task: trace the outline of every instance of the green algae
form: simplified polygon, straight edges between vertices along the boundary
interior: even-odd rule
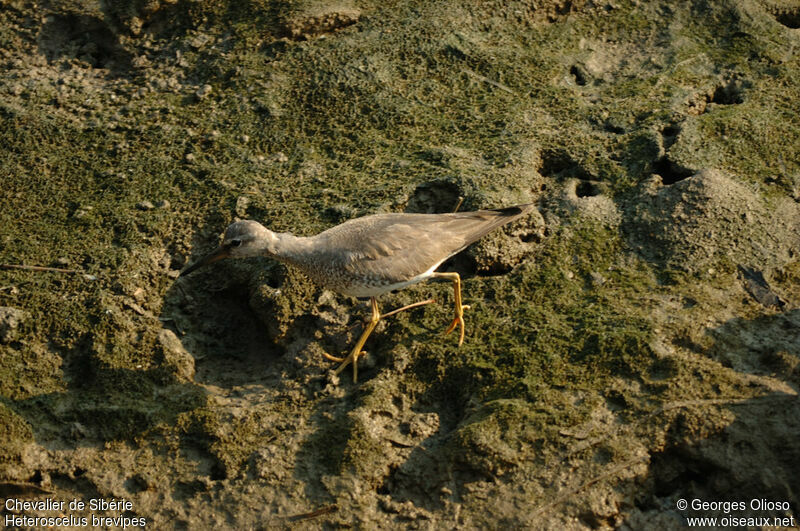
[[[547,242],[540,251],[535,262],[521,268],[506,279],[493,280],[481,286],[475,281],[465,283],[466,301],[477,300],[479,304],[468,312],[471,348],[465,344],[464,353],[455,351],[447,365],[453,382],[467,397],[474,392],[485,398],[527,398],[535,401],[536,395],[526,396],[527,392],[546,382],[600,388],[611,374],[636,375],[651,354],[647,346],[652,336],[647,306],[615,308],[612,301],[654,289],[655,282],[646,265],[612,267],[623,242],[615,232],[587,224],[579,230],[565,230]],[[592,274],[608,277],[602,285],[591,289]],[[446,344],[430,347],[436,350],[453,348]]]
[[[83,90],[59,90],[58,73],[43,73],[37,83],[0,103],[0,134],[4,163],[0,171],[5,207],[0,213],[3,262],[76,268],[97,278],[0,271],[0,285],[16,285],[21,293],[2,300],[34,314],[20,344],[0,346],[0,388],[11,412],[2,418],[14,440],[30,442],[33,434],[53,436],[76,421],[98,439],[147,442],[159,430],[201,447],[217,464],[216,479],[241,477],[253,452],[275,433],[263,429],[270,416],[258,409],[229,426],[224,408],[210,407],[197,386],[176,384],[175,374],[158,359],[156,338],[164,298],[180,299],[169,275],[196,249],[209,247],[237,211],[239,196],[251,201],[241,214],[267,222],[274,229],[310,234],[331,225],[323,212],[333,205],[348,205],[353,215],[403,208],[418,185],[439,180],[454,182],[477,207],[503,206],[479,201],[491,187],[538,192],[542,181],[553,187],[569,176],[605,183],[616,199],[625,200],[662,158],[690,171],[713,166],[762,186],[760,194],[796,195],[798,169],[797,60],[785,28],[749,7],[700,1],[688,7],[646,6],[625,2],[601,12],[555,14],[520,4],[531,18],[513,19],[514,8],[459,2],[361,6],[365,14],[357,24],[317,40],[282,41],[284,18],[309,6],[259,2],[182,2],[149,15],[132,4],[110,3],[113,14],[130,35],[119,39],[119,53],[150,56],[150,66],[119,82],[102,75],[90,82],[105,88],[94,106],[82,108]],[[652,412],[660,403],[683,396],[746,396],[754,392],[711,363],[659,357],[651,345],[659,335],[654,311],[660,295],[692,298],[697,321],[720,301],[694,283],[729,290],[736,264],[714,263],[717,274],[665,271],[635,255],[615,228],[565,214],[533,256],[508,275],[466,279],[468,339],[460,349],[440,334],[450,317],[450,285],[412,288],[393,300],[411,302],[433,291],[441,304],[390,325],[377,346],[379,361],[389,363],[397,343],[415,354],[408,368],[396,376],[422,405],[440,404],[453,419],[444,445],[462,463],[489,476],[557,455],[558,428],[580,424],[609,395],[634,412]],[[386,448],[361,421],[338,413],[307,440],[306,452],[325,474],[353,473],[379,485],[385,470]],[[300,282],[273,306],[251,290],[252,312],[276,319],[272,337],[294,339],[289,330],[307,308],[313,289]],[[34,44],[34,36],[0,23],[0,46],[18,51]],[[176,50],[184,63],[178,92],[161,91],[151,75],[174,76]],[[148,45],[134,39],[137,16],[161,30]],[[712,340],[695,330],[686,333],[696,352],[710,357]],[[61,57],[53,62],[67,79],[87,65]],[[55,15],[81,12],[83,3],[51,3]],[[139,202],[168,200],[170,208],[137,209]],[[20,25],[24,2],[2,17]],[[563,396],[582,392],[589,398],[573,407]],[[136,302],[151,318],[129,305],[138,287],[145,291]],[[53,355],[36,357],[34,345],[46,345]],[[645,391],[629,389],[618,380],[641,383]],[[790,286],[798,275],[790,268],[782,285]],[[300,414],[322,405],[312,396]],[[196,95],[205,83],[213,88],[207,97]],[[671,146],[661,132],[675,128]],[[667,26],[658,9],[671,11]],[[521,153],[536,153],[514,166]]]

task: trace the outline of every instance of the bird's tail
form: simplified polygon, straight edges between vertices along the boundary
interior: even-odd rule
[[[526,215],[536,208],[533,203],[529,203],[500,209],[475,211],[449,214],[453,217],[453,221],[457,220],[463,231],[464,242],[462,249],[494,230],[517,219]]]

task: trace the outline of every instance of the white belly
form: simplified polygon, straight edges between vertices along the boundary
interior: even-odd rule
[[[392,284],[374,285],[350,286],[345,290],[340,290],[343,294],[358,297],[372,297],[395,290],[403,288],[423,281],[433,276],[435,270],[441,263],[441,261],[423,273],[405,281]]]

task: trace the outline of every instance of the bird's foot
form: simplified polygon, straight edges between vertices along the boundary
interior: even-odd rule
[[[384,314],[380,315],[379,320],[382,320],[399,313],[404,311],[424,305],[430,304],[436,302],[436,300],[431,298],[404,306],[396,309]],[[348,330],[360,325],[365,329],[371,322],[369,318],[365,318],[350,326]],[[338,357],[336,361],[342,361]]]
[[[327,360],[339,363],[343,362],[346,358],[341,358],[339,357],[333,356],[325,352],[322,352],[322,356]]]
[[[357,363],[357,359],[355,362],[353,359],[355,354],[351,353],[348,357],[344,358],[336,358],[336,361],[342,362],[341,363],[334,372],[337,375],[341,373],[344,369],[346,367],[351,363]],[[368,352],[361,350],[358,354],[359,359],[366,356]],[[335,358],[332,355],[331,358]]]
[[[351,356],[346,357],[348,358],[337,357],[329,354],[325,352],[322,352],[322,356],[327,360],[339,363],[345,362],[345,361],[350,359]],[[363,357],[367,355],[366,351],[361,351],[358,357]]]
[[[459,340],[458,344],[459,348],[463,343],[465,334],[465,325],[463,317],[463,313],[465,309],[470,309],[470,305],[456,305],[455,317],[445,332],[444,335],[451,333],[456,327],[460,328]]]

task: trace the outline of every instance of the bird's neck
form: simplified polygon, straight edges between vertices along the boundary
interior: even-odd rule
[[[308,246],[308,238],[302,237],[298,237],[289,233],[277,233],[269,231],[268,237],[265,240],[265,244],[263,250],[263,255],[277,259],[284,262],[293,263],[302,258]]]

